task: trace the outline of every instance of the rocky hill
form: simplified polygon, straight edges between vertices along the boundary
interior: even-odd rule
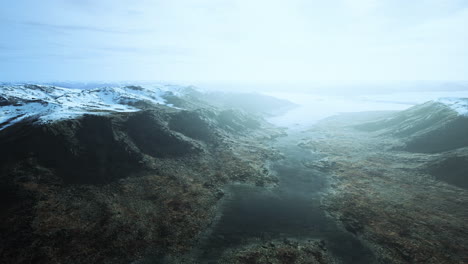
[[[432,161],[427,163],[425,171],[432,175],[436,178],[463,188],[468,188],[468,106],[468,99],[464,98],[443,98],[438,100],[425,103],[387,117],[383,119],[362,124],[355,126],[361,130],[375,132],[382,136],[389,136],[397,139],[393,148],[411,152],[428,153],[434,154]]]
[[[191,89],[146,88],[135,86],[83,90],[34,85],[0,86],[0,228],[0,263],[127,263],[157,258],[161,255],[181,256],[190,252],[199,237],[215,219],[217,203],[223,196],[223,186],[228,183],[241,182],[259,185],[274,185],[277,179],[268,172],[267,160],[277,158],[277,153],[266,145],[265,141],[283,134],[254,114],[216,107],[198,97]]]
[[[356,126],[359,129],[369,131],[377,131],[384,135],[388,135],[400,138],[404,143],[404,150],[413,152],[434,153],[451,150],[468,146],[468,106],[468,99],[458,98],[446,98],[435,101],[431,101],[421,105],[416,106],[386,118]]]

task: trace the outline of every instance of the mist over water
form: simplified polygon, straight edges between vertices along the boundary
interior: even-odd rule
[[[445,97],[449,97],[468,98],[468,90],[461,90],[459,91],[420,91],[416,92],[412,91],[393,93],[383,91],[377,94],[365,94],[358,92],[354,95],[326,94],[319,94],[312,92],[266,92],[265,94],[279,98],[285,99],[297,104],[296,108],[292,109],[283,115],[272,117],[267,120],[274,124],[292,129],[306,129],[318,121],[327,117],[341,113],[375,111],[399,111],[407,109],[415,105]]]
[[[259,93],[287,100],[298,105],[286,113],[267,119],[274,124],[296,130],[304,129],[324,118],[341,113],[373,111],[399,111],[407,109],[415,105],[445,97],[468,98],[468,81],[462,81],[335,81],[300,82],[293,80],[276,82],[272,81],[259,82],[239,81],[216,81],[194,82],[196,87],[208,92],[213,91],[232,93]]]

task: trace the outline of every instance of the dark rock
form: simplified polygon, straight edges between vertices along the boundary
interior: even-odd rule
[[[202,117],[210,116],[212,117],[216,114],[206,111],[201,112],[199,111],[181,111],[171,116],[169,123],[169,127],[170,129],[181,133],[189,137],[207,142],[213,141],[215,136],[214,135],[215,129],[214,124],[210,124],[210,120]]]
[[[132,173],[140,171],[142,167],[137,163],[141,158],[137,153],[133,152],[114,136],[116,127],[111,118],[99,116],[86,116],[78,120],[68,120],[42,126],[33,125],[25,123],[19,124],[0,131],[0,142],[2,146],[0,150],[1,164],[6,164],[29,157],[35,157],[41,164],[56,171],[59,176],[65,183],[78,184],[98,184],[107,183],[120,178],[125,177]]]
[[[4,97],[0,96],[0,106],[5,106],[10,105],[10,103],[8,99]]]
[[[125,124],[129,136],[138,148],[145,154],[155,157],[161,157],[165,158],[170,157],[178,157],[194,153],[198,151],[196,145],[189,141],[185,140],[179,136],[173,133],[165,126],[164,122],[156,112],[144,111],[131,116]]]

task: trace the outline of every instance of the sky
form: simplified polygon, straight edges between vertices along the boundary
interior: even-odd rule
[[[235,0],[2,0],[0,6],[0,81],[86,81],[161,80],[187,82],[225,81],[264,82],[368,81],[391,80],[466,80],[468,72],[468,1],[460,0]]]

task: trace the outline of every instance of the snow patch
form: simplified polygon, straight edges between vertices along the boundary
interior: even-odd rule
[[[150,87],[131,86],[108,88],[101,88],[86,90],[39,85],[11,85],[9,86],[0,86],[0,130],[19,122],[30,119],[34,120],[38,123],[43,123],[54,122],[58,120],[76,118],[85,114],[102,115],[108,114],[112,112],[135,112],[141,110],[133,105],[134,103],[144,101],[149,103],[165,105],[169,107],[174,107],[166,103],[163,97],[169,93],[176,95],[182,95],[182,88],[178,87],[175,91],[171,91],[170,87],[163,85],[159,87],[154,86]]]
[[[445,104],[460,115],[468,117],[468,98],[462,98],[449,97],[445,98],[441,98],[435,101]]]

